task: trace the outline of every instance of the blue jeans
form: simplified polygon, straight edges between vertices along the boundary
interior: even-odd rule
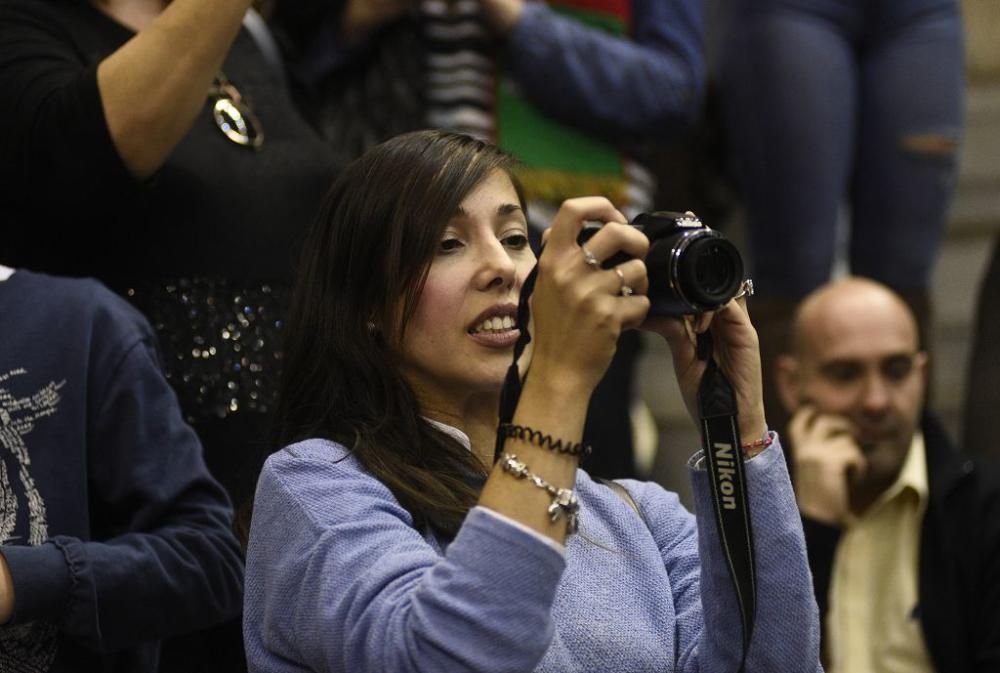
[[[796,299],[828,280],[835,255],[838,208],[846,203],[850,219],[849,265],[853,274],[874,278],[902,292],[927,290],[957,175],[957,148],[962,122],[963,80],[963,39],[960,14],[954,1],[827,0],[751,1],[731,0],[728,35],[721,42],[720,96],[745,198],[748,232],[757,290],[763,297]]]

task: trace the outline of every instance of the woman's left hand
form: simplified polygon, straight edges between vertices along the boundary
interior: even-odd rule
[[[766,430],[762,393],[761,366],[758,336],[748,316],[745,296],[731,301],[717,311],[682,318],[648,317],[641,328],[663,335],[671,347],[674,369],[683,398],[690,414],[696,424],[700,425],[697,396],[699,386],[708,362],[697,357],[697,335],[708,330],[713,340],[713,356],[720,369],[732,385],[737,399],[739,433],[744,444],[761,438]]]

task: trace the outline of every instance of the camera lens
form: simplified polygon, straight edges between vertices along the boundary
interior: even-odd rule
[[[733,282],[733,269],[724,251],[718,245],[714,243],[704,249],[695,260],[695,276],[698,286],[704,289],[707,294],[717,294],[724,293],[726,288]]]
[[[677,280],[683,294],[691,303],[710,308],[715,308],[727,302],[737,291],[743,275],[742,260],[735,246],[729,241],[708,229],[699,236],[692,238],[678,258]]]

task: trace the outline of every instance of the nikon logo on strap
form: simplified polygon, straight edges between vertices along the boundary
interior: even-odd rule
[[[715,467],[719,493],[721,493],[721,506],[728,510],[735,510],[737,506],[733,481],[736,469],[732,443],[714,442],[713,447],[715,458]]]

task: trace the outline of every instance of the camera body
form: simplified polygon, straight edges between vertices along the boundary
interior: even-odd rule
[[[736,246],[720,233],[706,226],[693,214],[668,211],[659,211],[638,214],[630,224],[644,233],[651,243],[645,260],[649,282],[650,316],[678,316],[714,310],[724,305],[738,293],[744,274],[743,260]],[[603,224],[586,224],[577,239],[582,246]],[[610,268],[630,258],[623,253],[619,253],[602,263],[603,268]]]

